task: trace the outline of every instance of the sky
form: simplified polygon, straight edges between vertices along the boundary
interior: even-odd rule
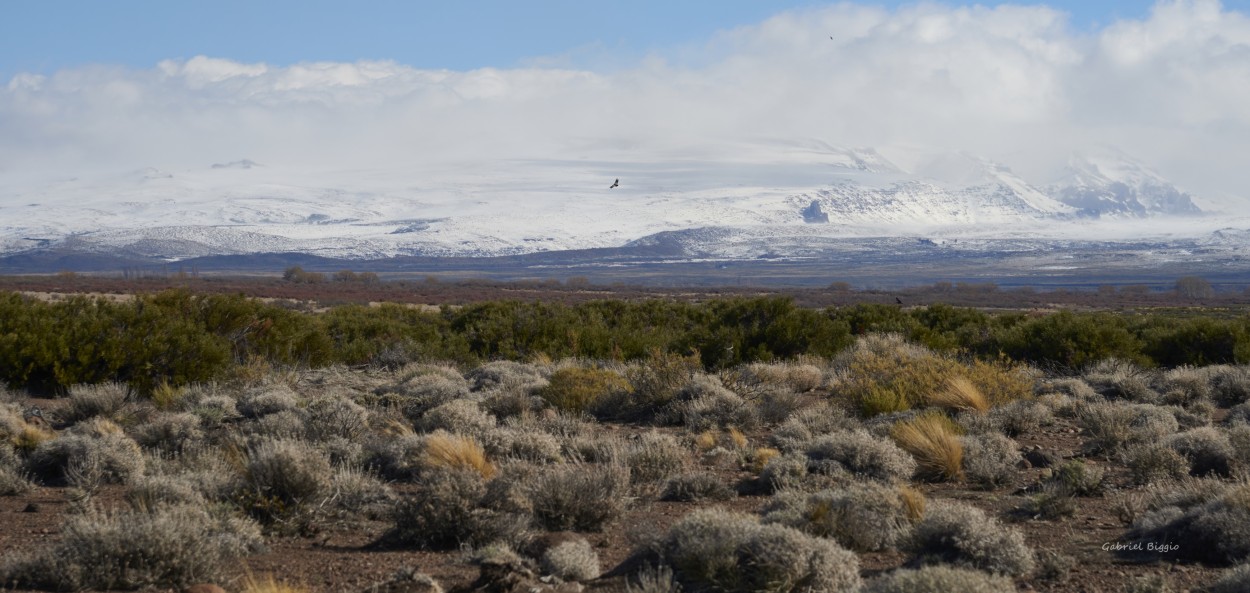
[[[1004,162],[1034,181],[1046,176],[1074,150],[1105,145],[1120,147],[1185,187],[1210,195],[1243,196],[1250,184],[1250,37],[1250,0],[1163,0],[1157,3],[1056,0],[1044,3],[709,1],[546,1],[468,0],[457,2],[217,1],[213,2],[9,0],[0,3],[0,176],[20,171],[150,166],[177,167],[243,158],[318,166],[365,166],[416,159],[582,158],[628,152],[690,157],[764,139],[852,146],[919,146],[968,151]]]

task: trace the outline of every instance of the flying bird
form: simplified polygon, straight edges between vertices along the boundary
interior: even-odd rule
[[[898,305],[902,305],[903,303],[900,298],[896,297],[896,302]]]
[[[615,188],[619,186],[619,178],[615,179],[613,184],[608,188],[610,189]]]

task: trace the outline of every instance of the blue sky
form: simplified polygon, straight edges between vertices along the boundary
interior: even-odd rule
[[[314,0],[216,0],[208,3],[156,0],[7,0],[0,4],[0,82],[20,72],[45,73],[86,64],[111,64],[146,69],[165,59],[185,59],[200,55],[249,63],[285,65],[309,61],[391,60],[414,67],[465,70],[483,67],[510,68],[541,58],[566,59],[572,64],[597,66],[630,63],[647,54],[705,41],[716,31],[755,24],[783,10],[826,5],[820,2],[743,0],[690,1],[498,0],[425,1],[372,0],[365,2]],[[1140,1],[1052,0],[1044,4],[1069,13],[1074,30],[1090,30],[1122,18],[1141,18],[1149,12],[1151,3]],[[1250,0],[1228,0],[1224,7],[1244,9]],[[859,2],[892,8],[914,2]],[[970,3],[940,2],[951,7]]]

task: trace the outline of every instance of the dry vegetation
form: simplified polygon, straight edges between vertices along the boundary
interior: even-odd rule
[[[63,399],[37,401],[22,392],[0,392],[0,504],[15,520],[0,526],[0,579],[8,588],[53,590],[171,588],[213,582],[233,591],[477,591],[786,592],[1245,591],[1250,578],[1250,368],[1229,365],[1158,370],[1109,359],[1061,377],[1023,366],[965,360],[888,335],[867,335],[833,357],[738,365],[710,374],[686,357],[657,353],[642,361],[562,360],[497,361],[465,368],[431,360],[321,369],[277,368],[140,395],[121,384],[74,386]]]

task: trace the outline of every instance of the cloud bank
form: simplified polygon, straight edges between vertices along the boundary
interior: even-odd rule
[[[1074,30],[1064,14],[1044,6],[954,7],[928,3],[890,10],[847,3],[784,14],[624,67],[484,69],[469,71],[418,70],[393,62],[308,63],[279,67],[202,57],[161,63],[148,70],[89,65],[44,76],[20,74],[0,88],[0,176],[30,171],[72,172],[97,168],[201,166],[246,157],[262,162],[310,167],[392,167],[414,162],[537,158],[700,157],[734,158],[734,147],[760,141],[821,141],[836,145],[960,149],[997,159],[1040,182],[1074,149],[1105,144],[1120,146],[1188,189],[1212,198],[1250,197],[1250,172],[1243,159],[1250,151],[1250,19],[1211,0],[1160,1],[1145,19],[1120,21],[1093,32]]]

